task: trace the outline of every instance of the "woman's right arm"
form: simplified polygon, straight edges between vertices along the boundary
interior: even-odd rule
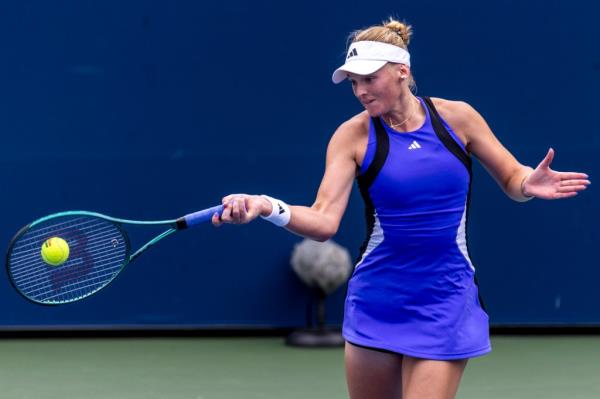
[[[291,217],[285,228],[299,235],[319,241],[324,241],[332,237],[337,231],[348,202],[357,167],[356,156],[356,150],[363,127],[356,117],[339,127],[330,140],[327,151],[325,172],[319,188],[315,202],[312,206],[289,206]],[[213,224],[218,225],[225,223],[247,223],[259,216],[269,216],[272,211],[272,205],[268,200],[260,196],[239,194],[233,194],[223,198],[224,209],[221,220],[213,216]]]

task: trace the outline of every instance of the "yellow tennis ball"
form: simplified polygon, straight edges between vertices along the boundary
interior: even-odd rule
[[[45,263],[52,266],[58,266],[62,264],[67,261],[70,252],[69,247],[66,241],[59,237],[51,237],[44,242],[42,246],[41,252],[41,256]]]

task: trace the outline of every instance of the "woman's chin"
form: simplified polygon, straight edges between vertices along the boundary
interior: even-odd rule
[[[377,107],[373,107],[365,106],[365,109],[368,113],[370,117],[377,117],[381,115],[382,114],[382,110]]]

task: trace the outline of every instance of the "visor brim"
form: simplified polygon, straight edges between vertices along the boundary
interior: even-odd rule
[[[340,67],[333,72],[332,79],[333,83],[337,84],[341,82],[347,78],[347,74],[351,73],[359,75],[368,75],[373,73],[377,71],[383,67],[388,61],[382,60],[350,60]]]

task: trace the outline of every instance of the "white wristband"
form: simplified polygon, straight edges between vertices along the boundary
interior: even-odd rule
[[[270,215],[265,217],[261,215],[262,218],[280,227],[286,226],[290,222],[291,213],[289,208],[287,204],[281,200],[275,199],[266,195],[260,195],[269,201],[272,205],[272,211]]]

